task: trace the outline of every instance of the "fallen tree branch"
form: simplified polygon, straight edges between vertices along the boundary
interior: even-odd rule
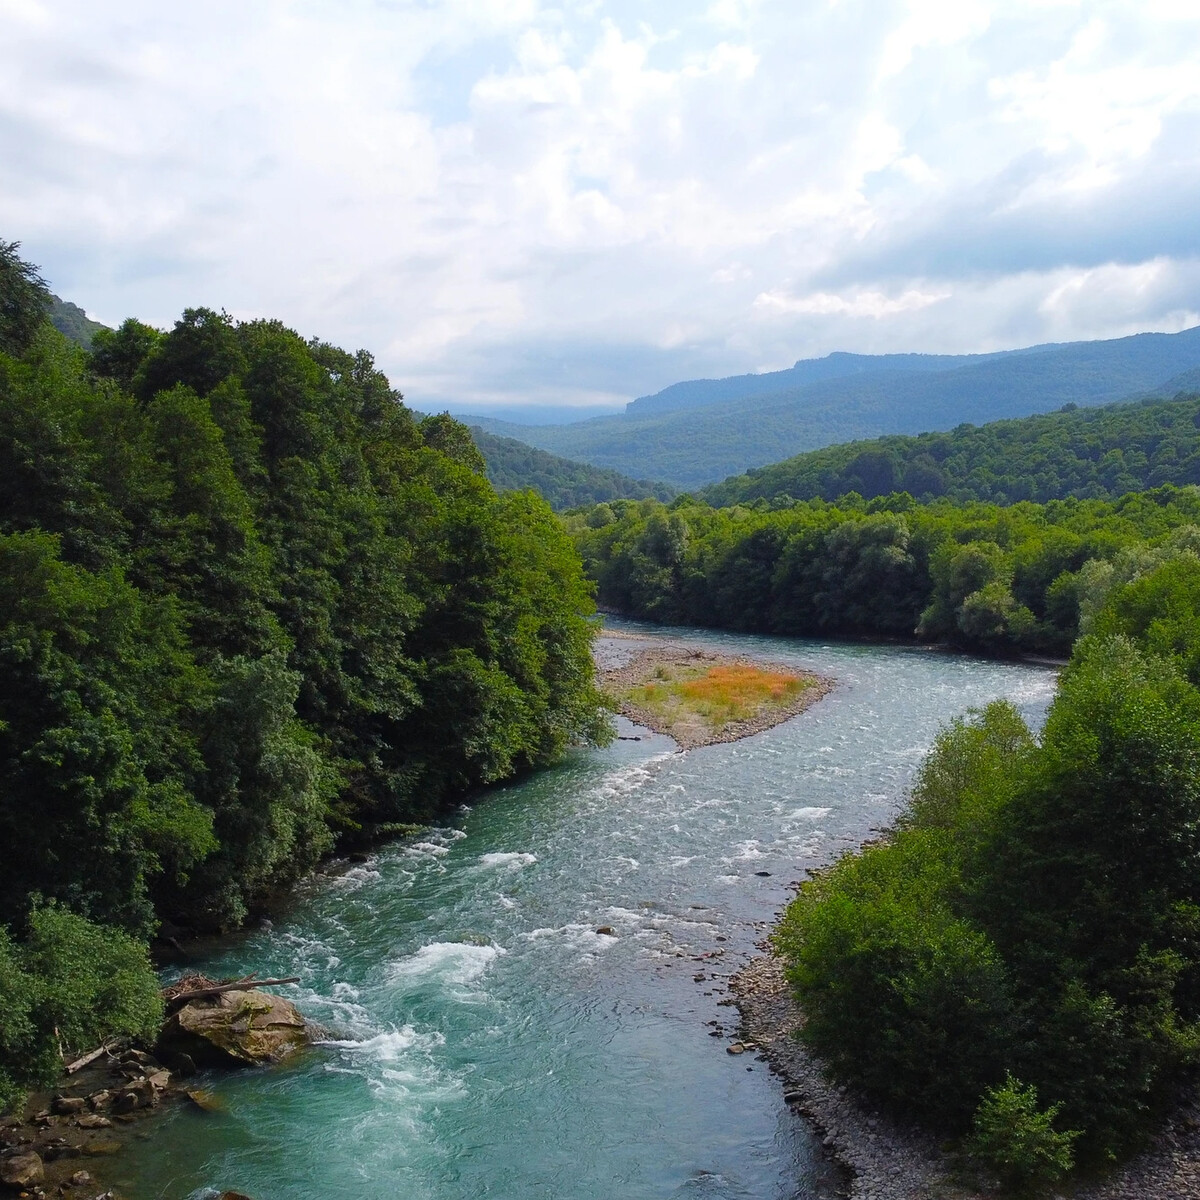
[[[66,1074],[72,1074],[93,1062],[102,1056],[108,1054],[120,1044],[122,1040],[118,1038],[109,1040],[97,1048],[68,1064],[64,1068]]]
[[[240,980],[182,992],[169,997],[168,1003],[173,1004],[185,1003],[194,999],[210,997],[237,990],[249,990],[265,987],[300,982],[300,977],[292,977],[262,980],[257,980],[251,975]]]

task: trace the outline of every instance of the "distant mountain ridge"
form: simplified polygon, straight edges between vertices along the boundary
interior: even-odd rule
[[[1173,382],[1200,368],[1200,326],[1175,334],[1146,333],[1105,341],[1054,344],[978,356],[883,356],[835,355],[798,364],[787,372],[681,384],[631,403],[624,414],[560,426],[535,427],[481,420],[480,427],[572,459],[612,469],[632,477],[658,479],[690,489],[807,451],[836,443],[890,434],[912,434],[1052,411],[1068,403],[1091,407],[1147,393],[1183,390]],[[805,372],[825,375],[791,386]]]
[[[62,334],[85,349],[90,349],[93,336],[99,331],[108,327],[87,317],[86,312],[76,304],[63,300],[56,295],[51,295],[51,303],[48,314],[51,323]]]
[[[779,371],[679,382],[653,394],[637,398],[627,405],[626,413],[644,414],[677,411],[733,400],[786,393],[808,384],[878,372],[940,372],[1012,355],[1034,353],[1056,347],[1049,345],[972,355],[939,355],[912,353],[868,355],[837,351],[818,359],[799,360],[790,368]]]

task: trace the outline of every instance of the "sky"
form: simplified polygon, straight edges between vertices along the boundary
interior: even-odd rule
[[[189,306],[210,305],[243,320],[266,316],[350,349],[367,348],[416,408],[484,411],[491,405],[619,403],[683,379],[778,369],[832,351],[962,353],[1200,325],[1200,4],[1195,0],[652,0],[211,0],[182,6],[147,0],[0,0],[0,239],[17,241],[58,293],[110,325],[131,315],[166,328]]]

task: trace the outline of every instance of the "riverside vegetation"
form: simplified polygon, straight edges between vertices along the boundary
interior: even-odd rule
[[[699,503],[601,505],[572,517],[572,528],[605,602],[638,616],[776,632],[912,635],[993,651],[1073,651],[1039,739],[1011,706],[998,702],[943,731],[916,781],[908,807],[885,840],[848,855],[804,884],[774,936],[806,1018],[802,1034],[842,1081],[948,1135],[1005,1182],[1021,1187],[1060,1178],[1074,1165],[1105,1164],[1130,1154],[1159,1123],[1200,1056],[1200,497],[1194,488],[1164,488],[1111,501],[1064,501],[1041,505],[917,505],[908,496],[794,504],[783,510],[713,509]]]
[[[66,1054],[118,1033],[149,1035],[162,1013],[145,943],[163,919],[200,932],[232,929],[336,846],[352,846],[425,819],[478,787],[554,760],[569,743],[608,736],[590,655],[592,598],[571,545],[547,505],[528,491],[496,496],[466,428],[446,417],[416,419],[372,362],[264,320],[239,323],[208,309],[188,310],[167,334],[135,321],[94,333],[90,354],[69,343],[48,322],[49,291],[15,244],[0,243],[0,841],[7,849],[0,881],[0,1108],[52,1077]]]

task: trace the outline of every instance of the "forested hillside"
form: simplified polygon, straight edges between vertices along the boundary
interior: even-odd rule
[[[61,299],[52,294],[49,298],[49,316],[51,323],[56,329],[70,340],[85,349],[90,349],[93,337],[97,332],[109,328],[87,317],[86,312],[76,304]]]
[[[471,434],[484,459],[488,479],[499,492],[534,488],[557,511],[618,498],[640,499],[650,497],[668,501],[676,491],[667,485],[631,479],[616,472],[572,461],[537,449],[515,439],[499,437],[473,425]]]
[[[760,400],[767,396],[793,392],[807,385],[828,380],[888,372],[901,373],[934,373],[972,365],[1010,354],[1031,353],[1055,347],[1034,347],[1030,349],[971,355],[942,355],[906,353],[876,355],[835,352],[818,359],[802,359],[786,370],[738,375],[719,379],[698,379],[675,383],[656,393],[631,400],[626,409],[631,415],[641,415],[705,407],[720,402],[752,399]]]
[[[738,394],[696,407],[674,408],[669,398],[645,412],[632,403],[624,414],[563,426],[534,427],[482,422],[484,428],[552,452],[640,478],[653,478],[691,489],[787,457],[840,442],[888,434],[913,434],[1055,410],[1069,403],[1085,406],[1100,405],[1169,386],[1168,396],[1180,389],[1173,382],[1184,372],[1200,366],[1200,327],[1172,335],[1146,334],[1116,340],[1043,347],[991,357],[948,368],[941,359],[934,370],[916,370],[896,365],[821,378],[786,390]]]
[[[1067,498],[1111,498],[1163,484],[1200,484],[1200,394],[1178,398],[1064,411],[916,436],[895,436],[837,445],[762,467],[703,490],[704,499],[719,506],[765,499],[772,502],[820,498],[832,501],[853,491],[868,499],[905,490],[920,501],[944,497],[963,502],[980,500],[1002,504]]]
[[[12,244],[0,243],[0,837],[0,1103],[54,1071],[60,1035],[68,1049],[117,1029],[143,1031],[153,1023],[157,994],[142,943],[163,916],[197,930],[226,930],[314,865],[324,852],[426,819],[482,785],[554,760],[570,742],[604,738],[608,727],[592,684],[590,594],[571,545],[548,506],[527,492],[496,496],[466,428],[446,417],[415,419],[368,355],[305,340],[276,321],[235,322],[208,309],[188,310],[166,335],[134,320],[96,335],[90,356],[69,343],[46,320],[46,287]]]

